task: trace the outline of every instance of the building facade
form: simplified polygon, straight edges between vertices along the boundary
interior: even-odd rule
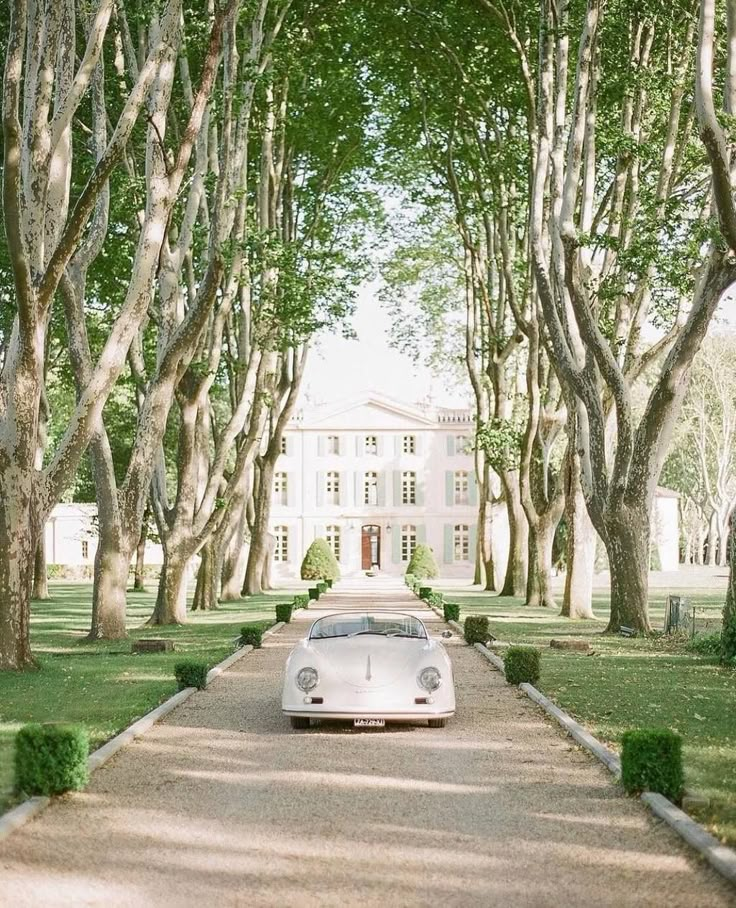
[[[275,536],[274,577],[298,576],[305,551],[316,537],[326,538],[337,558],[343,575],[374,569],[393,574],[403,573],[417,543],[430,544],[444,577],[472,577],[476,542],[477,494],[472,451],[473,424],[470,410],[425,409],[375,395],[300,412],[287,427],[276,471],[270,529]]]

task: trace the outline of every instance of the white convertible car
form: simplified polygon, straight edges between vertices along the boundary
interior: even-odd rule
[[[345,612],[321,617],[313,623],[307,636],[294,649],[287,660],[281,707],[294,728],[308,728],[312,718],[352,720],[355,726],[383,726],[388,721],[404,722],[427,718],[430,727],[444,727],[447,718],[455,713],[455,696],[451,662],[443,645],[430,637],[422,621],[409,614],[386,612],[367,613]]]

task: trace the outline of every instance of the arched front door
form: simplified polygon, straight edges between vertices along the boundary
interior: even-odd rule
[[[361,562],[363,570],[370,570],[374,567],[380,567],[380,541],[381,531],[379,526],[375,525],[366,525],[362,527],[361,538]]]

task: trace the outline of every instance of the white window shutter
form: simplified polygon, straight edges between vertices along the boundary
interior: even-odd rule
[[[448,564],[452,563],[453,561],[454,537],[453,539],[454,529],[453,525],[447,524],[444,527],[444,562]]]
[[[449,435],[446,437],[447,445],[447,454],[452,457],[455,453],[454,436]]]
[[[364,441],[363,436],[357,435],[355,438],[355,452],[357,457],[361,456],[364,450]]]
[[[417,506],[422,506],[425,504],[424,487],[424,482],[417,476],[415,491],[415,500]]]
[[[392,557],[393,563],[397,564],[401,562],[401,527],[398,525],[393,525],[391,534],[392,538]]]
[[[344,506],[348,504],[347,475],[346,471],[340,471],[338,475],[339,477],[339,484],[338,503],[340,506]]]
[[[426,543],[426,529],[425,525],[417,525],[416,530],[416,538],[417,544],[422,544]]]
[[[318,438],[318,456],[324,456],[326,452],[326,440],[324,436],[320,435]]]
[[[316,475],[317,488],[316,491],[316,502],[318,507],[323,507],[325,500],[325,485],[326,481],[325,472],[319,471]]]
[[[445,476],[446,505],[450,507],[454,505],[454,475],[453,471],[446,471]]]
[[[469,561],[474,562],[476,558],[477,540],[477,524],[474,524],[469,527]]]
[[[356,505],[364,505],[363,484],[363,475],[360,471],[356,471],[354,478],[354,484],[355,498],[354,500]]]
[[[417,455],[421,455],[423,451],[422,445],[423,437],[419,434],[415,434],[415,452]]]
[[[386,506],[386,474],[383,472],[379,472],[377,476],[377,502],[378,506]]]
[[[401,471],[393,471],[393,506],[401,505],[402,501]]]
[[[478,486],[475,471],[469,474],[469,504],[476,507],[478,503]]]

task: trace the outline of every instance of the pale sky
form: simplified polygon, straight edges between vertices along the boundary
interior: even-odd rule
[[[306,404],[326,403],[359,395],[363,392],[375,391],[408,403],[429,402],[438,406],[467,406],[470,402],[470,388],[448,388],[446,379],[434,376],[427,368],[395,350],[389,346],[390,316],[380,305],[377,296],[379,285],[377,280],[361,287],[356,311],[352,324],[357,336],[357,340],[345,340],[340,335],[320,336],[310,351],[303,384],[302,401]]]

